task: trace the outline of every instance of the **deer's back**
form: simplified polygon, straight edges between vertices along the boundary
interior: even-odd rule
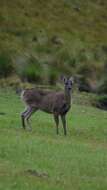
[[[44,96],[48,94],[49,92],[50,91],[45,91],[37,89],[27,89],[23,91],[21,96],[23,100],[27,105],[36,106],[40,104],[41,100],[43,97]]]

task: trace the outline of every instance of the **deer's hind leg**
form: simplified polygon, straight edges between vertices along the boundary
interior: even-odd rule
[[[59,123],[59,116],[55,114],[54,113],[54,118],[56,125],[56,133],[59,134],[59,127],[58,129]]]
[[[28,107],[25,111],[21,113],[21,115],[22,125],[25,130],[26,127],[25,122],[25,118],[26,116],[29,112],[30,108]]]
[[[29,111],[26,116],[25,118],[29,127],[30,130],[32,130],[29,120],[32,114],[36,111],[37,111],[37,108],[31,107],[30,107]]]

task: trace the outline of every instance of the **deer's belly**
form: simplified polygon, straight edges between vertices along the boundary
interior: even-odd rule
[[[45,107],[44,109],[43,106],[40,110],[50,114],[54,113],[53,112],[53,111]]]
[[[53,113],[53,106],[49,101],[48,103],[42,102],[42,103],[39,107],[41,111],[43,111],[47,113]]]

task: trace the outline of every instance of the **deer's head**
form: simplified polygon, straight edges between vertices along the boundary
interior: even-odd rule
[[[74,81],[73,77],[68,78],[64,76],[63,75],[62,79],[64,83],[65,89],[69,91],[71,91],[73,83],[74,83]]]

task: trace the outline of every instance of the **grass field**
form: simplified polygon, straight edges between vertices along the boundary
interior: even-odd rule
[[[33,115],[32,120],[32,125],[33,129],[32,132],[24,131],[21,127],[20,117],[20,113],[24,108],[21,102],[19,97],[13,92],[9,90],[0,90],[0,112],[2,112],[0,115],[0,190],[66,190],[107,190],[107,112],[99,110],[89,106],[86,106],[73,104],[71,112],[70,111],[67,118],[68,128],[68,136],[64,137],[62,128],[60,128],[60,135],[58,136],[56,135],[52,116],[42,112],[39,112]]]

